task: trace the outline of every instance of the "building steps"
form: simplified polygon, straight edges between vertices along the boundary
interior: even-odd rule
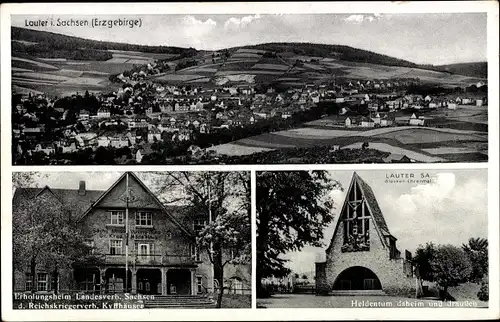
[[[212,298],[206,296],[198,295],[155,295],[153,299],[144,301],[144,307],[147,308],[214,308],[216,304]]]
[[[387,294],[382,290],[332,290],[331,292],[330,290],[330,295],[337,296],[386,296]]]

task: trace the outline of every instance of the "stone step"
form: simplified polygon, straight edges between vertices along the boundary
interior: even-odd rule
[[[145,308],[210,308],[215,307],[215,302],[210,298],[206,296],[198,295],[159,295],[155,296],[153,300],[148,300],[144,302]]]

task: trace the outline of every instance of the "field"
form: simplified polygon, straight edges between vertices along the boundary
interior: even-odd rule
[[[77,61],[60,58],[42,58],[28,57],[24,54],[20,54],[20,58],[13,52],[12,63],[12,84],[15,85],[14,89],[18,92],[28,92],[33,91],[46,93],[50,95],[57,96],[70,95],[77,92],[100,92],[116,90],[116,85],[109,81],[110,74],[117,74],[134,67],[134,65],[141,65],[151,63],[156,59],[164,59],[174,56],[169,54],[141,53],[143,52],[110,50],[114,57],[106,61]]]
[[[301,127],[283,131],[268,133],[217,146],[211,148],[219,153],[231,156],[246,155],[258,152],[266,152],[273,150],[330,145],[337,145],[342,149],[361,149],[363,142],[368,142],[369,148],[397,155],[405,155],[418,162],[432,162],[471,161],[487,161],[488,149],[487,131],[477,131],[443,127],[436,128],[428,127],[407,126],[364,129],[347,129],[336,124],[335,118],[331,117],[306,123]],[[484,118],[488,108],[481,108],[474,111],[477,117]],[[456,117],[470,114],[462,111],[457,111]],[[451,125],[455,124],[455,120],[449,120]]]

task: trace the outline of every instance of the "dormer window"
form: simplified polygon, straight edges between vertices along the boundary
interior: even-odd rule
[[[150,212],[138,212],[136,215],[136,226],[149,227],[153,226],[152,225],[152,213]]]
[[[113,225],[124,225],[124,215],[123,211],[111,211],[110,214],[110,224]]]
[[[196,234],[198,234],[206,225],[206,221],[201,219],[196,219],[193,224],[193,229]]]

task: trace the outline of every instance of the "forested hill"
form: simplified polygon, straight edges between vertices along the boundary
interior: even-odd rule
[[[11,28],[12,52],[25,53],[39,57],[65,58],[106,60],[111,58],[111,53],[105,51],[109,50],[138,51],[152,53],[173,54],[187,56],[191,56],[197,53],[196,49],[170,46],[149,46],[123,43],[100,41],[92,40],[55,33],[16,27]],[[86,54],[93,57],[85,57]]]
[[[266,43],[256,45],[239,47],[242,48],[270,51],[278,53],[293,53],[299,55],[311,56],[329,58],[335,58],[339,60],[346,61],[361,62],[381,65],[396,66],[415,68],[419,67],[419,65],[408,61],[369,51],[342,45],[317,44],[311,43]]]
[[[472,62],[470,63],[462,63],[445,65],[435,66],[440,70],[450,72],[454,74],[464,75],[474,77],[487,78],[487,74],[488,66],[487,62]]]
[[[405,60],[369,51],[342,45],[317,44],[311,43],[266,43],[262,44],[239,47],[232,49],[243,48],[275,52],[281,54],[290,54],[328,58],[334,58],[342,61],[346,61],[366,63],[390,66],[395,66],[424,69],[450,73],[473,77],[487,78],[487,62],[453,64],[447,65],[430,65],[418,64]]]

